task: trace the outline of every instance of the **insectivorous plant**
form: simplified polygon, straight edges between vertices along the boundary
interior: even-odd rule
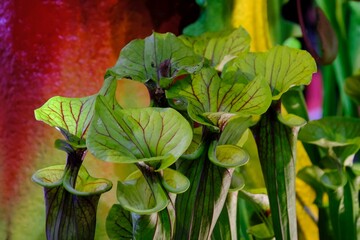
[[[320,157],[314,165],[303,168],[299,173],[299,177],[309,184],[316,191],[316,198],[315,202],[319,209],[319,219],[318,223],[320,231],[320,237],[323,239],[357,239],[359,235],[358,223],[359,215],[359,205],[358,197],[360,184],[359,183],[359,164],[354,161],[354,156],[360,148],[360,119],[347,117],[326,117],[319,120],[309,122],[300,132],[299,136],[302,141],[312,144],[317,145]],[[328,201],[325,200],[324,196],[328,196]]]
[[[68,162],[65,168],[57,166],[48,170],[42,170],[34,175],[34,180],[47,188],[53,186],[60,189],[64,194],[51,194],[51,202],[56,202],[59,206],[47,204],[47,211],[53,213],[47,218],[48,238],[68,239],[62,231],[70,223],[75,225],[85,220],[77,215],[60,214],[66,209],[75,208],[80,197],[91,198],[109,189],[112,185],[105,180],[94,180],[93,184],[87,184],[88,175],[81,165],[84,152],[88,150],[97,158],[108,162],[135,164],[138,169],[124,180],[117,183],[117,202],[110,210],[106,224],[108,236],[112,239],[213,239],[262,238],[297,239],[295,204],[295,146],[298,129],[307,122],[290,111],[284,113],[281,108],[282,103],[288,99],[288,91],[294,87],[308,84],[317,68],[311,56],[305,51],[279,46],[262,53],[250,52],[250,37],[243,28],[216,33],[206,33],[197,37],[177,36],[170,33],[163,34],[155,33],[144,39],[134,40],[122,49],[116,65],[107,71],[104,85],[98,94],[86,98],[72,99],[55,97],[35,112],[37,119],[56,127],[65,135],[66,140],[59,140],[56,145],[68,153]],[[145,108],[124,108],[115,101],[116,81],[126,78],[146,85],[152,104]],[[254,152],[250,151],[249,142],[257,148],[261,167],[257,173],[260,178],[264,177],[266,190],[260,192],[247,187],[246,164],[253,161]],[[258,217],[258,221],[250,222],[248,217],[237,214],[240,200],[251,205]],[[65,192],[74,201],[70,202],[65,200]],[[83,234],[74,230],[74,236]]]
[[[32,177],[33,181],[44,187],[46,210],[46,233],[47,239],[93,239],[95,234],[97,205],[101,194],[111,189],[112,183],[105,179],[97,179],[90,176],[86,169],[82,164],[87,151],[86,140],[87,131],[94,114],[94,104],[97,95],[103,95],[107,101],[113,101],[116,87],[115,82],[108,77],[99,93],[93,96],[82,98],[70,98],[56,97],[52,98],[40,108],[35,111],[35,117],[58,129],[64,135],[65,139],[56,140],[55,147],[67,153],[67,160],[66,165],[58,165],[39,170]]]

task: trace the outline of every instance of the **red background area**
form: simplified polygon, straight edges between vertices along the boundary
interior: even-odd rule
[[[27,217],[27,207],[21,207],[21,203],[29,199],[27,204],[37,204],[37,197],[33,200],[31,189],[40,187],[31,182],[31,176],[36,170],[59,162],[64,163],[63,155],[53,150],[53,143],[58,134],[53,128],[35,120],[33,111],[51,97],[57,95],[72,97],[80,97],[96,93],[101,86],[106,69],[114,65],[118,57],[121,48],[132,39],[148,36],[153,31],[163,32],[170,31],[178,35],[181,28],[194,20],[196,11],[195,1],[141,0],[81,0],[77,1],[65,0],[1,0],[0,5],[0,202],[0,239],[14,239],[12,230],[19,220],[15,216]],[[108,177],[101,175],[100,170],[94,175],[98,177]],[[35,192],[42,194],[40,190]],[[44,224],[41,220],[38,224]]]

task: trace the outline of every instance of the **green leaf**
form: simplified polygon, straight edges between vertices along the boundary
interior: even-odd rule
[[[114,204],[111,208],[106,219],[106,231],[108,236],[111,240],[115,240],[132,239],[133,234],[132,233],[132,217],[130,212],[124,209],[121,205],[117,204]]]
[[[218,126],[212,128],[216,130],[217,133],[219,130],[222,131],[229,121],[239,116],[233,113],[219,112],[215,112],[213,113],[204,113],[203,116],[205,116],[207,120],[209,120],[214,126]]]
[[[254,236],[256,240],[257,239],[273,239],[274,235],[268,228],[265,223],[260,223],[262,224],[259,224],[252,226],[248,229],[248,232],[249,234]]]
[[[308,52],[283,46],[278,46],[269,50],[269,52],[263,53],[250,53],[242,55],[227,65],[224,71],[233,72],[233,73],[251,80],[256,76],[259,75],[263,76],[267,81],[270,86],[272,94],[272,99],[276,100],[280,99],[281,95],[289,90],[292,86],[306,85],[310,83],[313,73],[317,71],[316,63]]]
[[[355,162],[351,168],[352,171],[354,175],[359,176],[360,176],[360,163],[356,162],[356,164]]]
[[[354,76],[348,77],[345,82],[344,89],[346,94],[350,96],[354,102],[358,105],[360,105],[360,87],[359,89],[360,83],[360,75],[356,75]]]
[[[242,174],[235,170],[232,175],[231,183],[230,187],[229,192],[233,192],[238,191],[244,188],[245,184],[245,180]]]
[[[110,181],[103,179],[98,179],[92,178],[84,167],[80,168],[76,181],[76,189],[66,185],[66,178],[70,170],[63,165],[56,165],[38,171],[32,176],[33,181],[44,187],[46,212],[46,231],[47,239],[76,239],[85,240],[94,238],[96,223],[96,215],[97,205],[101,194],[109,190],[112,186]]]
[[[206,154],[204,154],[199,158],[194,161],[180,160],[178,170],[183,173],[191,182],[190,188],[185,192],[177,196],[176,203],[176,228],[175,239],[208,239],[212,232],[223,207],[230,185],[231,179],[232,169],[227,169],[215,166],[207,158]]]
[[[190,182],[184,175],[177,171],[168,168],[163,170],[162,179],[162,183],[164,187],[165,188],[170,192],[179,194],[184,192],[189,188],[190,184]]]
[[[296,209],[295,186],[295,163],[296,137],[297,133],[296,129],[291,128],[281,123],[278,119],[278,109],[273,105],[261,118],[258,124],[254,126],[253,131],[256,141],[259,153],[259,157],[269,197],[275,237],[279,239],[297,239]]]
[[[201,7],[201,12],[198,20],[188,26],[183,30],[186,35],[196,36],[205,32],[209,32],[220,31],[227,28],[231,28],[231,22],[233,10],[233,2],[230,0],[219,1],[215,0],[196,0],[196,3]]]
[[[59,139],[55,141],[55,147],[66,152],[67,152],[66,148],[70,147],[74,149],[86,148],[86,143],[85,139],[76,136],[72,134],[66,130],[60,127],[57,127],[57,128],[65,138],[66,140]],[[66,144],[70,146],[67,147],[65,146]]]
[[[94,99],[95,101],[95,95],[90,97],[80,98],[76,98],[54,97],[50,99],[40,108],[35,111],[35,119],[44,121],[51,126],[56,127],[60,127],[65,129],[69,132],[77,136],[82,137],[86,130],[88,126],[88,124],[91,120],[92,115],[88,114],[93,110]]]
[[[56,165],[39,170],[32,176],[32,180],[38,184],[44,187],[49,188],[57,187],[64,184],[65,189],[71,193],[78,196],[88,196],[96,194],[101,194],[110,190],[113,184],[108,180],[100,178],[94,178],[90,176],[85,167],[81,166],[76,179],[76,189],[69,185],[66,179],[71,177],[69,176],[70,172],[69,169],[65,169],[65,165]]]
[[[123,210],[125,217],[122,217],[123,221],[118,223],[119,226],[114,226],[114,234],[116,233],[116,229],[120,232],[124,232],[123,226],[128,229],[129,223],[132,225],[130,231],[131,235],[131,239],[171,239],[174,231],[175,217],[175,211],[173,203],[175,195],[168,195],[170,201],[166,208],[158,212],[147,214],[140,214],[132,212],[129,219],[127,214],[130,214],[130,212],[124,209]],[[126,181],[130,181],[137,180],[140,178],[144,178],[145,175],[149,181],[149,182],[158,181],[160,177],[158,173],[154,172],[150,172],[143,169],[144,176],[142,175],[141,171],[138,170],[134,172],[127,177]],[[142,194],[144,198],[143,201],[146,202],[147,197],[152,202],[152,196],[145,196],[147,191],[137,193]],[[124,194],[122,192],[118,192],[118,195]],[[125,235],[127,231],[128,232],[125,228]],[[143,190],[141,187],[139,191]],[[114,218],[117,216],[113,216]]]
[[[360,38],[360,24],[359,26],[360,18],[360,3],[356,1],[348,1],[343,4],[348,7],[348,21],[349,19],[347,33],[348,35],[346,39],[348,46],[350,58],[350,63],[353,70],[353,73],[360,70],[360,48],[358,42],[359,44]],[[324,3],[327,4],[329,3]]]
[[[328,191],[336,190],[340,187],[342,187],[346,184],[347,180],[346,179],[346,175],[341,171],[337,170],[333,170],[327,169],[328,170],[323,170],[316,166],[307,166],[299,171],[297,176],[302,180],[312,187],[316,193],[316,199],[315,201],[318,206],[323,206],[323,194],[325,190]]]
[[[263,188],[265,188],[265,185],[263,176],[260,162],[258,154],[258,150],[253,134],[249,128],[243,135],[247,135],[247,140],[244,145],[242,145],[236,144],[242,147],[249,153],[250,157],[250,161],[245,165],[241,167],[242,171],[241,171],[247,183],[247,187],[250,189]]]
[[[360,144],[360,119],[355,118],[343,117],[327,117],[317,120],[311,121],[300,130],[299,135],[299,139],[303,141],[315,144],[320,146],[325,147],[341,146],[349,144]]]
[[[175,77],[188,73],[193,73],[201,67],[201,57],[196,55],[191,48],[187,47],[184,43],[173,34],[169,33],[162,34],[154,32],[152,35],[144,39],[140,39],[134,40],[124,47],[120,53],[120,56],[115,66],[109,70],[110,73],[118,78],[127,78],[144,83],[146,83],[149,79],[155,82],[162,88],[167,88]]]
[[[237,117],[229,120],[227,123],[221,134],[219,141],[219,145],[226,145],[228,144],[241,146],[243,146],[239,144],[240,141],[245,142],[247,141],[247,137],[246,133],[249,127],[254,125],[257,121],[257,119],[255,118],[249,117],[245,118],[239,117]]]
[[[357,228],[357,221],[359,214],[359,202],[358,198],[359,190],[359,179],[354,175],[349,167],[345,167],[345,171],[330,170],[332,171],[325,171],[325,173],[321,179],[323,184],[327,187],[327,191],[329,198],[329,214],[331,222],[332,228],[332,234],[334,237],[334,239],[356,239],[358,229]]]
[[[294,87],[282,95],[281,102],[285,108],[288,113],[296,115],[302,118],[307,121],[309,120],[308,112],[304,94],[303,95],[304,87],[302,86],[297,86],[299,87]]]
[[[106,192],[110,190],[112,186],[112,184],[109,180],[101,178],[95,178],[91,177],[84,167],[81,167],[79,171],[77,176],[75,188],[71,186],[71,185],[72,171],[70,170],[65,171],[63,178],[64,180],[63,184],[65,189],[71,193],[78,196],[88,196],[94,194],[100,194]]]
[[[251,236],[248,235],[247,230],[250,226],[250,216],[252,216],[253,212],[252,208],[250,207],[249,206],[249,205],[244,199],[238,198],[237,205],[237,218],[242,220],[240,221],[236,221],[236,226],[238,234],[238,239],[245,240],[252,240]]]
[[[199,158],[200,156],[204,151],[204,143],[202,140],[202,127],[196,127],[198,128],[194,128],[193,137],[191,144],[181,157],[182,158],[191,160]]]
[[[356,118],[342,117],[326,117],[319,120],[311,121],[301,129],[298,136],[300,140],[309,143],[315,144],[328,149],[328,155],[338,160],[343,164],[352,164],[352,158],[349,163],[346,162],[349,157],[357,152],[360,148],[360,119]]]
[[[320,180],[325,187],[330,189],[335,190],[339,188],[339,187],[343,187],[346,184],[347,180],[345,175],[343,172],[336,170],[326,170],[322,176],[321,175]]]
[[[270,212],[269,199],[266,193],[266,189],[252,189],[253,193],[243,190],[238,191],[239,200],[238,198],[239,205],[238,206],[241,214],[246,215],[250,213],[255,214],[259,217],[259,221],[263,223],[265,228],[264,233],[271,233],[271,236],[274,236],[271,219],[271,214],[269,217],[268,214]],[[241,229],[242,235],[244,237],[247,239],[253,239],[248,236],[250,226],[250,222],[244,222],[247,220],[242,219],[240,224],[237,224],[245,229]],[[254,209],[254,212],[249,210]],[[245,206],[244,203],[248,203]],[[248,231],[245,233],[244,231]],[[239,216],[242,217],[242,215]]]
[[[266,189],[256,189],[253,193],[248,191],[242,190],[239,191],[239,197],[240,197],[251,203],[259,213],[262,212],[266,212],[270,210],[270,205],[268,196],[266,193]]]
[[[278,115],[278,120],[285,125],[289,126],[290,127],[300,127],[306,124],[306,120],[301,117],[298,116],[293,114],[286,114],[282,113]]]
[[[357,220],[359,217],[359,178],[353,174],[351,168],[346,168],[346,173],[347,181],[344,187],[343,198],[339,211],[340,216],[339,219],[339,225],[341,228],[341,233],[342,239],[346,239],[350,240],[353,239],[357,239],[357,230],[358,232],[357,224]]]
[[[245,164],[249,161],[249,156],[247,152],[238,146],[234,145],[217,145],[216,141],[213,141],[210,146],[208,154],[209,154],[209,160],[214,164],[221,167],[228,168],[232,168],[241,166]]]
[[[192,81],[185,79],[176,83],[166,94],[168,98],[174,98],[181,97],[186,99],[189,103],[188,112],[190,116],[193,120],[205,125],[212,126],[215,124],[211,121],[211,113],[215,113],[217,119],[219,112],[224,114],[231,113],[236,113],[244,116],[251,115],[259,115],[265,112],[271,103],[270,90],[266,83],[261,77],[257,77],[249,83],[245,84],[237,79],[231,79],[229,78],[221,79],[218,75],[217,71],[211,68],[204,68],[197,74],[193,76]]]
[[[283,105],[288,113],[296,115],[302,118],[307,121],[309,121],[309,118],[306,104],[303,92],[304,88],[303,86],[299,86],[297,87],[291,88],[291,89],[282,95],[281,100],[282,105]],[[315,146],[311,144],[306,143],[302,143],[311,161],[314,165],[318,165],[319,162],[321,158],[320,156],[319,149]]]
[[[190,145],[192,138],[192,130],[186,119],[178,112],[170,108],[158,108],[128,109],[124,110],[118,109],[112,110],[110,106],[106,104],[103,98],[99,97],[96,103],[94,120],[90,127],[87,143],[89,150],[98,158],[107,161],[119,163],[132,163],[144,161],[149,163],[155,168],[159,170],[166,168],[176,161],[186,150]]]
[[[244,52],[248,52],[250,48],[250,37],[244,28],[240,28],[217,32],[207,32],[197,37],[191,37],[181,36],[181,38],[185,44],[193,48],[195,53],[204,57],[208,60],[210,65],[216,68],[217,70],[222,71],[223,66],[230,60]]]
[[[41,186],[49,188],[54,187],[56,187],[62,185],[65,166],[66,165],[57,165],[41,169],[37,171],[37,172],[33,174],[32,179],[33,181]]]
[[[119,202],[123,208],[129,211],[139,214],[146,214],[146,215],[158,212],[166,208],[169,203],[169,199],[167,195],[164,191],[162,187],[160,178],[153,172],[145,176],[141,174],[134,174],[123,182],[119,181],[117,188],[117,197]]]
[[[48,100],[42,107],[35,110],[35,118],[40,121],[42,121],[53,127],[55,127],[66,130],[69,133],[79,138],[83,138],[86,133],[89,126],[93,117],[94,107],[94,103],[97,96],[100,95],[106,96],[105,100],[113,106],[115,106],[114,98],[116,89],[116,81],[113,77],[109,77],[105,80],[101,90],[97,94],[87,97],[82,98],[78,98],[54,97]]]
[[[237,238],[237,230],[236,226],[237,218],[237,204],[238,200],[237,196],[238,196],[237,192],[230,192],[232,193],[228,193],[225,205],[224,206],[217,222],[211,237],[212,240],[229,240],[227,239],[236,240]]]
[[[133,226],[133,239],[146,240],[162,240],[173,239],[174,230],[175,212],[173,204],[169,204],[167,208],[157,213],[154,213],[150,215],[139,215],[132,212]]]

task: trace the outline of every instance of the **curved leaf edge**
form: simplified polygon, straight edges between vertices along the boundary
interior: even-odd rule
[[[158,171],[165,169],[174,163],[181,155],[177,149],[176,157],[173,153],[166,153],[162,155],[142,158],[138,158],[131,153],[132,150],[125,147],[126,154],[113,148],[108,148],[97,150],[98,146],[106,147],[105,143],[97,144],[97,129],[99,122],[106,127],[103,127],[107,132],[108,130],[104,121],[106,114],[110,114],[112,119],[108,120],[111,124],[115,123],[119,125],[120,124],[117,119],[126,119],[132,117],[132,113],[136,112],[147,111],[156,114],[167,114],[167,116],[179,117],[183,128],[181,132],[184,135],[180,143],[170,151],[180,148],[184,153],[191,143],[191,141],[193,134],[191,127],[186,119],[177,111],[175,109],[169,108],[148,107],[142,108],[116,109],[115,112],[104,99],[104,96],[98,96],[95,105],[95,114],[93,122],[91,124],[89,132],[89,138],[87,142],[87,147],[94,156],[104,161],[116,163],[128,163],[151,162],[155,162],[155,164],[150,165]],[[134,133],[130,130],[123,130],[127,136],[129,136]],[[144,126],[139,126],[138,130],[144,134],[144,129],[140,129]],[[102,114],[102,117],[98,112],[102,110],[107,112]],[[173,132],[178,135],[178,130]],[[107,138],[111,138],[111,136],[104,136]],[[163,138],[160,135],[159,141]],[[125,141],[133,141],[132,139]],[[148,151],[148,148],[144,149]]]
[[[168,196],[165,192],[159,180],[157,178],[156,180],[150,179],[146,180],[145,176],[144,176],[139,172],[135,171],[135,173],[131,175],[131,179],[127,179],[124,181],[118,181],[117,190],[117,198],[120,205],[126,210],[136,214],[145,215],[150,215],[161,211],[167,207],[170,202],[170,200]],[[151,190],[151,193],[155,200],[155,204],[154,207],[148,208],[141,208],[137,207],[135,203],[130,200],[129,196],[126,195],[126,189],[131,192],[132,191],[131,187],[141,178],[145,178],[146,183]],[[145,192],[138,192],[138,194],[143,195]],[[138,189],[135,190],[138,191]]]
[[[178,194],[185,192],[190,186],[190,182],[188,178],[184,175],[178,171],[170,168],[167,168],[160,171],[156,170],[152,173],[155,174],[160,174],[161,182],[162,185],[168,192]],[[135,180],[141,177],[144,177],[140,170],[136,170],[130,174],[126,177],[124,182],[129,181]],[[174,188],[169,182],[168,184],[168,177],[174,182],[180,186]],[[179,181],[183,181],[183,184],[179,184]]]
[[[179,194],[186,192],[189,189],[190,185],[191,184],[189,179],[184,175],[178,171],[168,168],[163,170],[162,183],[165,189],[172,193]],[[170,184],[168,182],[167,176],[170,176],[171,180],[176,183],[176,184],[178,186],[174,187]],[[183,184],[178,184],[181,183]]]
[[[81,196],[99,195],[108,191],[112,188],[112,182],[106,179],[102,178],[95,178],[91,177],[85,167],[81,165],[80,172],[77,178],[76,185],[78,187],[80,182],[82,186],[86,185],[90,185],[96,191],[82,191],[77,187],[73,188],[70,184],[66,183],[65,179],[69,177],[65,169],[66,165],[55,165],[45,168],[41,169],[36,172],[32,175],[32,180],[39,185],[46,188],[53,188],[58,187],[62,185],[67,191],[74,195]],[[45,176],[53,175],[53,171],[56,171],[55,175],[58,175],[54,178],[58,180],[54,181]],[[84,177],[84,179],[80,178]]]
[[[35,119],[43,122],[52,127],[56,128],[66,137],[63,130],[74,136],[78,138],[83,139],[86,133],[91,122],[93,116],[94,106],[94,102],[97,96],[101,95],[105,96],[113,104],[119,107],[116,101],[114,101],[116,88],[117,84],[116,78],[112,76],[105,76],[105,78],[102,86],[98,92],[89,96],[82,97],[78,98],[74,98],[59,96],[55,96],[49,99],[40,107],[34,110]],[[70,113],[66,116],[64,115],[63,102],[64,101],[69,104],[69,109]],[[49,114],[49,112],[60,112],[57,117],[60,118],[60,121],[52,118]],[[59,109],[53,109],[51,104],[60,104]],[[80,104],[79,109],[74,112],[74,108],[73,104]]]
[[[208,153],[209,159],[212,163],[220,167],[227,168],[232,168],[239,167],[244,165],[249,161],[250,157],[248,153],[243,149],[240,147],[236,145],[217,145],[217,141],[213,141],[210,145]],[[222,147],[223,148],[226,148],[231,149],[236,152],[238,153],[238,155],[242,158],[238,158],[238,160],[233,161],[230,163],[225,163],[220,160],[222,159],[218,159],[218,151],[223,151]]]
[[[229,192],[236,192],[243,189],[245,186],[245,180],[242,174],[239,172],[235,170],[232,175],[231,183],[230,185]]]
[[[313,165],[311,166],[307,166],[303,168],[298,172],[297,177],[306,183],[313,188],[318,195],[321,195],[323,191],[332,191],[336,190],[340,187],[342,187],[346,184],[347,180],[344,172],[340,171],[336,169],[322,169],[317,166]]]

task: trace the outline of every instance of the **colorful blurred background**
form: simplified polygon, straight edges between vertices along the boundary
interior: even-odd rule
[[[42,188],[31,182],[31,175],[38,169],[65,162],[65,153],[61,152],[53,147],[55,139],[62,137],[55,129],[35,120],[33,111],[53,96],[80,97],[96,93],[101,86],[106,69],[114,65],[123,46],[133,39],[146,37],[154,31],[161,32],[185,33],[195,35],[208,31],[216,31],[227,28],[243,26],[250,34],[252,38],[251,51],[264,51],[277,44],[283,44],[306,48],[311,52],[309,41],[304,38],[301,25],[296,22],[299,16],[295,1],[275,0],[142,0],[1,0],[0,4],[0,239],[14,240],[31,239],[45,239],[45,212]],[[360,42],[359,1],[333,1],[327,5],[320,1],[303,1],[303,15],[305,20],[310,19],[312,5],[316,2],[324,11],[333,32],[327,38],[326,46],[331,46],[338,55],[321,50],[320,57],[324,60],[324,55],[337,57],[333,63],[325,67],[321,67],[322,72],[316,75],[312,86],[306,89],[307,101],[315,119],[323,115],[358,115],[357,108],[348,98],[343,89],[346,78],[358,74],[359,64],[359,47],[355,44]],[[97,160],[88,154],[84,163],[93,177],[107,177],[116,185],[117,180],[124,177],[132,169],[124,165],[115,165]],[[124,83],[119,84],[119,101],[126,106],[143,106],[148,102],[146,93],[141,85]],[[115,201],[115,190],[102,195],[99,205],[96,239],[107,239],[104,222],[109,208]],[[303,25],[310,40],[324,45],[323,39],[310,20]],[[329,102],[322,103],[327,94],[335,97]],[[138,102],[129,101],[126,96],[137,96]],[[323,86],[330,91],[326,92],[321,91]],[[317,52],[317,47],[313,47],[313,51]],[[311,204],[311,200],[304,200]]]
[[[49,98],[56,95],[72,97],[86,96],[97,92],[101,86],[106,69],[114,65],[118,57],[121,48],[132,39],[146,37],[154,31],[165,32],[169,31],[179,34],[181,27],[196,19],[187,16],[195,11],[190,8],[196,7],[196,3],[182,3],[178,1],[108,0],[104,1],[26,0],[5,0],[0,2],[0,134],[0,239],[45,239],[45,214],[42,188],[31,182],[31,176],[37,169],[65,162],[66,155],[53,147],[54,140],[62,136],[54,129],[34,119],[34,110],[42,105]],[[123,166],[115,166],[94,159],[89,154],[84,162],[92,174],[96,168],[96,177],[108,177],[115,183],[118,177],[123,171]],[[108,209],[115,201],[114,191],[104,195],[100,204],[99,218],[97,235],[99,239],[105,239],[104,222]],[[136,89],[131,89],[131,94],[137,94]]]

